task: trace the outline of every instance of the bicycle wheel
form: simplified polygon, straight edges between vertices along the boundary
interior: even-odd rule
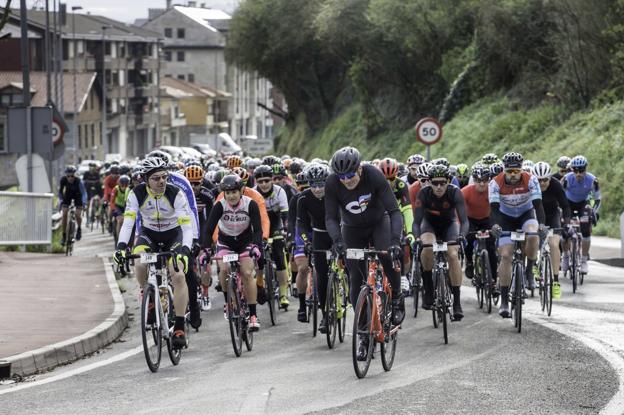
[[[337,277],[334,273],[330,273],[327,288],[327,292],[325,306],[325,315],[327,327],[326,336],[327,344],[330,349],[334,348],[338,323],[337,312],[337,304],[340,300],[338,297],[338,283],[336,277]]]
[[[446,275],[438,275],[438,292],[440,301],[439,306],[437,310],[438,314],[438,320],[442,323],[443,331],[444,343],[448,345],[448,322],[447,316],[448,312],[449,296],[450,295],[447,283],[447,279]]]
[[[372,332],[372,295],[368,286],[363,286],[359,294],[354,313],[353,333],[352,346],[352,360],[356,376],[359,378],[365,377],[370,366],[375,341]],[[368,348],[366,358],[361,361],[357,359],[358,347],[361,340],[368,341]]]
[[[159,301],[152,286],[148,286],[144,289],[141,310],[141,315],[142,341],[145,358],[150,371],[155,372],[158,370],[161,361],[162,345],[162,328],[155,318],[153,323],[148,324],[148,318],[150,311],[150,303],[152,306],[152,312],[155,316],[156,301]]]
[[[412,282],[413,304],[413,317],[416,318],[418,314],[419,302],[419,298],[421,291],[420,287],[421,285],[421,278],[422,278],[419,263],[414,268],[412,278]]]
[[[573,239],[572,244],[572,249],[570,269],[573,288],[573,293],[576,293],[577,289],[578,277],[578,270],[579,266],[578,253],[577,243],[576,239]]]
[[[545,303],[547,314],[549,317],[552,311],[553,289],[553,284],[554,282],[552,265],[550,255],[546,255],[544,258],[545,267],[544,279]]]
[[[244,329],[242,333],[243,340],[245,344],[247,351],[251,351],[253,347],[253,332],[249,330],[248,323],[246,320]],[[248,310],[246,306],[245,309],[245,315],[248,315]]]
[[[310,309],[309,311],[313,327],[312,326],[313,333],[313,337],[316,337],[318,330],[318,311],[319,307],[318,290],[318,284],[316,272],[312,269],[312,295],[310,303]]]
[[[521,332],[522,322],[523,291],[523,286],[522,282],[524,277],[524,270],[521,264],[517,263],[515,266],[514,273],[512,274],[515,281],[515,287],[513,296],[515,300],[514,313],[514,323],[517,330],[519,334]]]
[[[231,275],[228,279],[227,295],[228,299],[228,320],[232,344],[236,357],[240,357],[242,353],[242,324],[240,304],[240,300],[238,292],[235,285],[236,283],[235,279]]]
[[[175,312],[174,307],[173,298],[169,292],[167,298],[168,303],[166,307],[168,311],[167,315],[170,335],[166,339],[166,344],[169,357],[173,365],[178,365],[180,361],[181,355],[181,349],[173,348],[172,339],[173,341],[173,328],[175,324]]]
[[[483,277],[484,287],[484,303],[488,314],[490,314],[492,310],[493,295],[492,294],[492,271],[490,266],[488,250],[483,249],[480,255],[481,266],[484,278]]]
[[[71,256],[73,251],[73,244],[75,229],[75,223],[71,218],[68,222],[67,226],[66,237],[66,253],[65,251],[66,256]]]
[[[385,333],[385,337],[384,342],[380,343],[381,358],[382,366],[385,371],[390,371],[393,365],[395,356],[398,337],[398,329],[391,336],[389,332],[392,327],[391,320],[392,313],[388,311],[388,307],[391,307],[388,300],[388,297],[385,297],[385,301],[383,303],[382,315],[386,316],[386,321],[384,321],[383,325]]]
[[[338,285],[339,289],[339,296],[340,306],[342,311],[342,315],[339,314],[338,329],[338,336],[340,343],[343,343],[345,338],[346,332],[347,311],[348,303],[348,289],[346,286],[346,281],[343,275],[338,277],[341,279]]]
[[[539,270],[540,274],[539,285],[538,290],[539,288],[540,306],[542,311],[545,311],[546,307],[546,296],[547,292],[546,287],[546,261],[545,256],[543,253],[540,261]]]
[[[271,323],[274,327],[277,321],[277,317],[275,307],[275,301],[273,281],[273,274],[274,270],[272,261],[269,259],[267,259],[265,267],[264,279],[265,283],[265,288],[267,295],[267,302],[269,310]]]

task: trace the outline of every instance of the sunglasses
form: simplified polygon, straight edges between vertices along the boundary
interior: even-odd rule
[[[308,185],[312,188],[316,188],[316,189],[320,188],[324,188],[325,187],[325,183],[323,182],[313,182]]]
[[[168,175],[167,174],[163,174],[165,175],[151,176],[150,179],[151,181],[157,182],[162,180],[163,181],[167,179]]]
[[[442,187],[448,184],[448,181],[437,181],[433,180],[435,181],[431,181],[431,185],[434,187]]]
[[[586,169],[584,168],[574,168],[573,171],[575,173],[584,173]]]
[[[520,169],[515,168],[511,168],[509,169],[505,169],[506,174],[507,173],[514,174],[519,174],[523,171]]]
[[[274,181],[279,181],[284,180],[284,177],[282,176],[275,176],[271,179]]]
[[[488,183],[489,181],[489,179],[483,178],[479,179],[475,179],[475,182],[478,183]]]
[[[67,174],[66,177],[69,178],[73,178],[76,176],[73,174]]]
[[[537,180],[541,183],[546,183],[550,181],[550,178],[541,178]]]
[[[351,179],[356,176],[357,172],[351,172],[353,173],[349,173],[338,175],[338,178],[341,180],[347,180]]]
[[[266,184],[271,182],[273,180],[269,179],[260,179],[256,181],[259,184]]]
[[[418,179],[420,183],[425,183],[429,182],[429,179],[421,178],[419,179]]]
[[[190,182],[191,186],[195,187],[200,186],[201,186],[202,182]]]

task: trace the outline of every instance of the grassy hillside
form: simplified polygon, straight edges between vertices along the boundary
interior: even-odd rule
[[[590,161],[589,170],[599,178],[603,195],[603,214],[597,229],[598,233],[619,237],[619,215],[624,209],[624,193],[619,187],[624,181],[624,150],[623,141],[624,119],[624,101],[594,106],[591,110],[569,113],[561,106],[553,104],[543,104],[527,110],[501,95],[483,99],[463,109],[444,128],[444,139],[432,148],[432,157],[447,157],[453,163],[465,162],[470,165],[488,151],[502,155],[505,151],[517,150],[533,161],[543,160],[553,164],[560,155],[584,154]],[[314,136],[310,136],[304,122],[298,122],[297,128],[283,132],[278,148],[278,152],[307,157],[322,157],[329,158],[336,149],[347,144],[357,146],[369,160],[376,157],[390,156],[404,161],[410,153],[424,152],[424,147],[415,141],[413,130],[403,131],[388,131],[371,139],[366,139],[360,106],[356,104],[350,107],[334,120],[323,130]]]

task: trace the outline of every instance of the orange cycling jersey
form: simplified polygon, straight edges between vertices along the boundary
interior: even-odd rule
[[[105,178],[103,182],[104,192],[104,200],[110,203],[111,205],[111,196],[113,192],[113,190],[117,184],[118,180],[118,178],[114,178],[110,175],[106,177]]]
[[[409,192],[410,202],[412,206],[412,210],[416,208],[416,202],[418,194],[419,193],[421,189],[421,185],[420,181],[415,181],[414,183],[409,186]]]
[[[471,184],[461,189],[462,195],[463,193],[468,218],[478,220],[489,218],[490,214],[490,206],[488,196],[488,192],[487,188],[484,192],[478,192],[475,184]]]
[[[255,190],[251,188],[246,186],[243,191],[243,195],[248,197],[255,201],[258,205],[260,212],[261,221],[262,229],[262,235],[263,239],[268,239],[270,235],[270,222],[266,208],[264,197],[260,193]],[[218,227],[216,227],[213,236],[213,241],[216,243],[218,236]],[[216,205],[218,201],[222,200],[224,196],[224,192],[221,192],[216,199],[215,204]]]

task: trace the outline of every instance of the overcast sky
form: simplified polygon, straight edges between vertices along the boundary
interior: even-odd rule
[[[166,0],[66,0],[67,10],[70,11],[72,6],[80,6],[84,8],[77,13],[83,13],[90,12],[91,14],[102,15],[117,20],[129,23],[133,23],[138,18],[147,18],[147,8],[164,8],[166,5]],[[36,4],[39,7],[45,7],[45,0],[27,0],[29,8]],[[52,9],[53,0],[49,0],[50,9]],[[17,5],[11,7],[19,7],[19,2],[12,2]],[[174,1],[174,3],[184,3],[181,1]]]

